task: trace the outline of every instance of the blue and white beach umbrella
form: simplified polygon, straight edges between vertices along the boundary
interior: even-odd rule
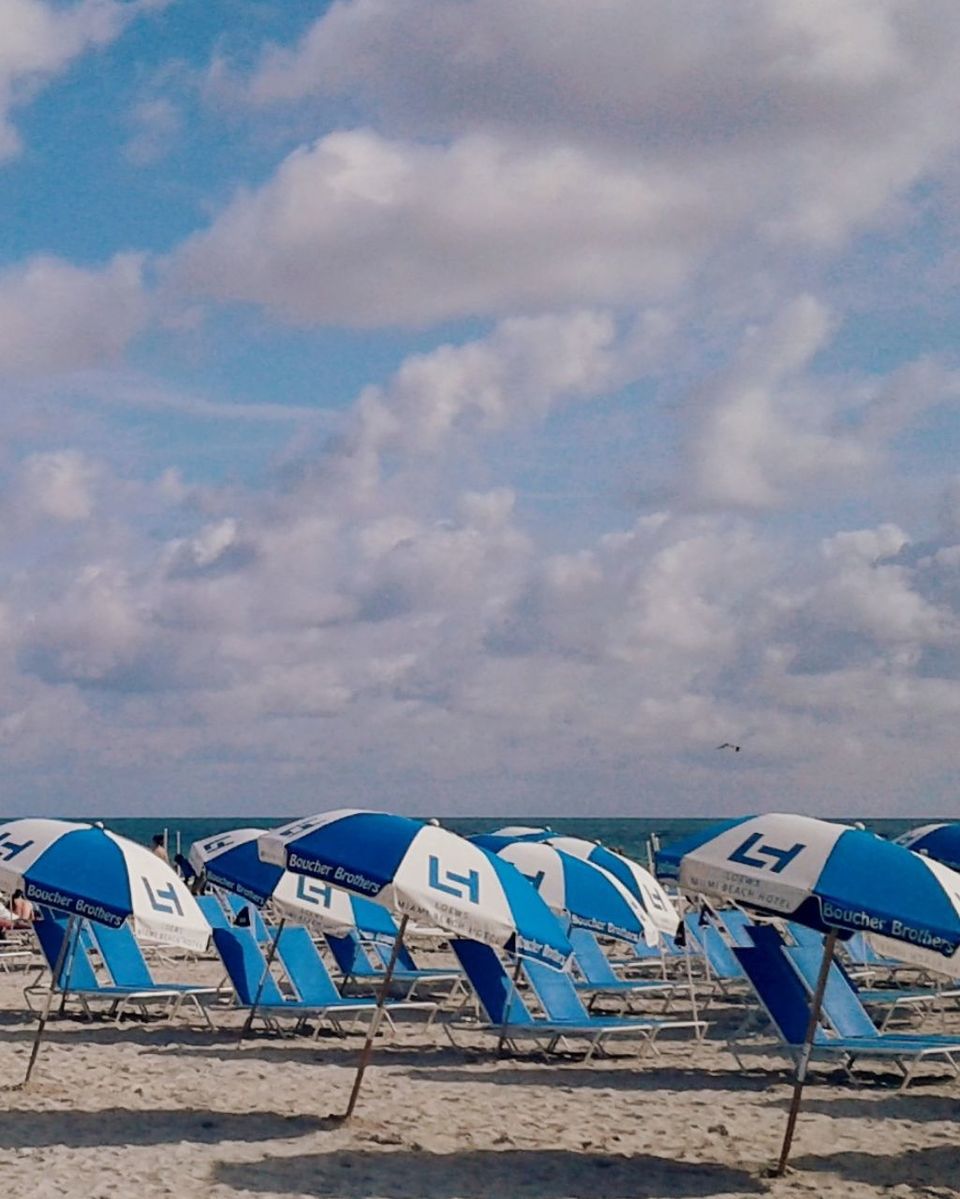
[[[863,930],[887,952],[948,975],[960,976],[960,876],[944,865],[864,830],[800,815],[772,814],[727,821],[660,850],[657,856],[659,870],[679,879],[680,886],[688,892],[728,900],[763,912],[779,915],[826,933],[821,964],[812,1002],[806,1039],[798,1060],[793,1096],[776,1174],[783,1175],[787,1162],[836,939]]]
[[[531,881],[550,908],[575,927],[585,928],[597,934],[635,943],[643,941],[650,945],[657,944],[658,932],[641,905],[619,881],[600,867],[566,853],[550,843],[517,840],[498,849],[498,856],[513,864]]]
[[[674,937],[679,926],[679,916],[669,896],[656,878],[639,863],[600,844],[580,838],[563,836],[550,836],[547,843],[568,854],[598,866],[614,876],[642,905],[650,921],[662,933],[670,937]]]
[[[210,928],[192,894],[171,867],[145,847],[95,825],[51,819],[19,819],[0,824],[0,887],[10,890],[20,888],[31,902],[115,928],[129,921],[135,934],[158,942],[203,951],[209,942]]]
[[[261,828],[243,828],[228,831],[194,842],[189,849],[188,858],[195,870],[204,874],[208,882],[237,894],[259,908],[271,901],[283,917],[340,935],[360,924],[358,906],[366,904],[361,898],[302,874],[296,874],[261,859],[258,852],[258,839],[267,831]]]
[[[513,866],[450,831],[405,817],[386,813],[348,809],[325,813],[296,821],[260,836],[258,844],[262,860],[371,899],[405,916],[435,924],[451,932],[562,968],[572,952],[560,924],[529,882]]]
[[[518,826],[504,826],[488,833],[472,835],[466,839],[480,845],[492,852],[497,853],[502,847],[519,841],[526,842],[543,842],[554,835],[551,829],[516,825]]]
[[[799,815],[772,814],[727,821],[664,848],[656,855],[659,873],[677,878],[684,891],[721,898],[764,912],[783,916],[822,931],[839,930],[841,935],[864,931],[884,950],[914,963],[953,976],[960,976],[960,876],[940,863],[862,829]]]
[[[918,853],[925,854],[955,870],[960,870],[960,822],[926,824],[911,830],[896,839],[898,843]]]

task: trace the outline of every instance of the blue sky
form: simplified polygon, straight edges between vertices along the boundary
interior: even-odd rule
[[[0,743],[10,812],[269,813],[352,804],[417,812],[723,815],[773,807],[882,814],[954,812],[954,731],[960,706],[960,449],[957,278],[960,13],[948,1],[743,4],[472,0],[341,0],[335,5],[248,0],[7,0],[0,24],[0,414],[3,524],[0,602]]]

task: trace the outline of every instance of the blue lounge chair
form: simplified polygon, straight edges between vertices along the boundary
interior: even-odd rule
[[[380,940],[364,940],[357,931],[350,930],[340,937],[327,933],[325,938],[342,977],[342,985],[369,989],[381,986],[390,952]],[[460,971],[422,969],[403,965],[402,955],[395,966],[391,982],[408,1000],[420,987],[439,987],[448,982],[455,987],[463,980]],[[377,962],[371,961],[370,952],[375,953]]]
[[[935,987],[906,987],[894,985],[880,988],[861,987],[839,960],[835,960],[833,970],[842,972],[848,985],[853,988],[861,1004],[884,1014],[879,1026],[880,1031],[884,1031],[901,1009],[906,1009],[908,1014],[914,1016],[934,1008],[940,1008],[946,1000],[960,998],[960,990],[955,988]],[[796,946],[820,953],[823,947],[823,936],[818,932],[790,923],[786,930]]]
[[[707,980],[725,997],[738,993],[742,994],[746,981],[737,957],[718,929],[709,921],[701,924],[697,913],[688,913],[684,918],[687,941],[699,946],[706,964]]]
[[[802,1049],[810,1016],[810,998],[820,963],[819,950],[786,946],[772,926],[760,926],[751,931],[756,944],[751,948],[736,948],[734,952],[782,1043],[782,1048],[795,1059]],[[860,1031],[845,1036],[831,1021],[830,1029],[821,1025],[817,1028],[812,1049],[812,1060],[831,1060],[851,1074],[858,1059],[891,1060],[904,1075],[902,1088],[908,1086],[915,1064],[926,1057],[942,1058],[956,1071],[955,1055],[960,1055],[960,1039],[882,1034],[868,1020],[870,1032],[866,1023],[843,1025]],[[835,978],[828,981],[829,1002],[834,1019],[832,983]],[[740,1062],[738,1049],[731,1043],[731,1050]]]
[[[179,1012],[185,1003],[193,1007],[209,1026],[214,1027],[206,1003],[220,999],[220,988],[186,983],[158,983],[153,977],[151,970],[133,933],[126,924],[116,929],[93,923],[89,927],[90,934],[103,963],[114,984],[140,993],[161,992],[179,994],[180,999],[171,1005],[171,1015]]]
[[[53,990],[61,999],[61,1011],[72,997],[76,1000],[87,1017],[93,1019],[93,1004],[107,1004],[107,1018],[113,1018],[118,1022],[134,1008],[146,1017],[151,1005],[160,1004],[171,1013],[182,1000],[182,993],[174,989],[155,986],[147,987],[103,984],[98,977],[91,960],[92,938],[86,922],[82,923],[62,963],[60,959],[68,927],[68,920],[46,907],[39,907],[33,929],[44,960],[51,975],[60,967]],[[49,990],[48,986],[40,984],[39,977],[24,988],[24,997],[32,1012],[36,997]]]
[[[624,1011],[630,1010],[630,1000],[653,997],[663,1001],[665,1012],[680,983],[661,979],[624,979],[617,975],[610,961],[592,932],[584,928],[574,928],[567,934],[574,951],[574,966],[579,970],[580,978],[575,981],[576,989],[589,995],[588,1010],[592,1010],[594,1003],[601,998],[615,998],[621,1000]]]
[[[249,1011],[256,1004],[255,1014],[269,1030],[282,1032],[282,1020],[293,1019],[296,1031],[302,1031],[309,1020],[326,1020],[337,1033],[344,1032],[338,1016],[349,1014],[356,1017],[364,1013],[373,1013],[375,1000],[362,998],[344,999],[338,995],[316,1003],[306,1002],[298,998],[284,995],[276,979],[268,970],[266,960],[252,930],[243,926],[213,929],[213,942],[235,990],[235,1007]]]
[[[297,996],[302,1003],[324,1008],[332,1012],[370,1012],[376,1007],[376,999],[372,997],[344,997],[337,988],[323,959],[306,928],[295,925],[284,925],[277,942],[276,955]],[[417,1011],[429,1011],[432,1019],[438,1009],[438,1003],[431,1001],[387,1000],[382,1009],[389,1023],[391,1013]]]
[[[584,1060],[589,1060],[609,1035],[631,1035],[642,1040],[644,1048],[652,1045],[653,1039],[662,1027],[675,1026],[674,1022],[644,1018],[592,1017],[583,1006],[569,977],[534,963],[526,963],[524,968],[529,978],[536,978],[541,991],[539,1000],[543,1008],[545,999],[554,1013],[563,1012],[558,1016],[537,1017],[531,1013],[518,989],[516,980],[508,974],[495,950],[476,941],[451,940],[451,946],[479,1000],[486,1023],[445,1022],[444,1027],[454,1045],[453,1028],[466,1028],[497,1036],[503,1045],[515,1052],[523,1041],[537,1041],[548,1054],[566,1047],[568,1041],[587,1041]],[[551,993],[550,980],[540,978],[541,971],[545,976],[555,974],[566,981],[569,990],[563,995]]]
[[[880,1057],[892,1059],[904,1075],[901,1090],[908,1086],[915,1067],[920,1061],[935,1058],[943,1059],[957,1075],[960,1071],[960,1038],[956,1037],[883,1031],[874,1024],[854,986],[837,963],[832,962],[822,1002],[822,1012],[827,1022],[847,1047],[851,1065],[859,1057]],[[806,991],[812,994],[815,988],[822,954],[815,948],[783,946],[781,950],[797,973]]]

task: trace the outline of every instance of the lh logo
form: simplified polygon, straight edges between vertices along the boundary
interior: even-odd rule
[[[21,843],[16,843],[10,839],[8,834],[2,834],[0,837],[0,855],[4,860],[8,862],[16,856],[34,844],[33,838]]]
[[[141,876],[149,900],[154,910],[161,913],[171,915],[175,913],[182,917],[183,911],[180,901],[173,883],[167,887],[159,889],[155,892],[150,882],[146,876]],[[163,900],[170,901],[164,904]]]
[[[773,845],[758,844],[762,839],[763,833],[754,832],[728,856],[728,860],[763,870],[769,869],[773,873],[781,873],[797,856],[806,847],[804,843],[796,843],[787,850]],[[750,851],[754,851],[759,855],[764,857],[750,856]]]
[[[306,876],[297,874],[296,897],[307,903],[329,909],[332,903],[332,889],[329,885],[319,884],[310,879]]]
[[[460,875],[448,870],[444,872],[445,881],[441,881],[439,860],[436,856],[431,854],[428,858],[429,876],[429,886],[433,889],[466,900],[474,905],[479,904],[480,881],[478,872],[472,869],[465,875]]]

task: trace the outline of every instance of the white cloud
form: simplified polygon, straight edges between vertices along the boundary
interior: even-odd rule
[[[0,274],[0,374],[39,375],[80,370],[116,361],[128,344],[146,324],[148,304],[142,277],[143,260],[141,255],[119,254],[101,269],[85,269],[53,257],[37,257]]]
[[[357,0],[332,6],[292,49],[272,48],[250,83],[253,100],[264,103],[343,93],[364,97],[380,124],[404,134],[450,137],[481,133],[560,144],[615,147],[619,162],[632,158],[652,174],[667,171],[752,217],[762,236],[834,243],[852,226],[879,214],[894,194],[931,167],[957,138],[951,114],[959,91],[953,64],[960,35],[960,16],[949,0],[924,4],[829,0],[738,4],[732,12],[700,0],[664,5],[639,5],[623,0],[596,6],[529,0],[461,4],[451,0]]]
[[[94,507],[93,487],[98,475],[97,467],[76,450],[31,454],[21,465],[16,495],[13,502],[20,519],[49,519],[57,522],[70,523],[87,520],[91,515]]]

